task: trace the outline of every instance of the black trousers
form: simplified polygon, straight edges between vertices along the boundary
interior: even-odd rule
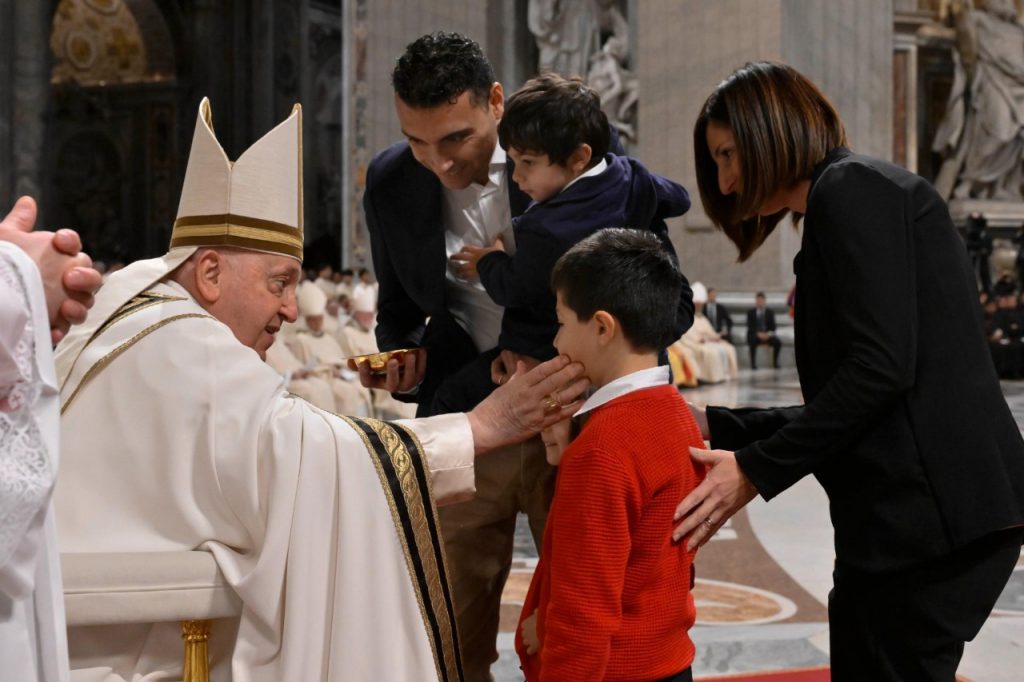
[[[768,345],[772,347],[773,355],[773,367],[779,368],[779,357],[782,345],[780,339],[776,336],[771,336],[767,341],[762,341],[755,335],[748,335],[748,340],[751,368],[755,370],[757,366],[756,357],[757,347],[760,345]]]
[[[929,564],[889,574],[863,574],[837,565],[834,575],[834,587],[829,596],[831,672],[833,682],[887,682],[892,681],[953,682],[966,642],[975,637],[988,617],[1016,565],[1024,538],[1024,529],[1017,528],[994,533]]]
[[[669,677],[656,681],[657,682],[693,682],[692,669],[688,667],[682,671]]]

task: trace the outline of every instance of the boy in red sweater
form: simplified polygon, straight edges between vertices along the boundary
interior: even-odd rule
[[[619,681],[690,682],[694,647],[687,633],[696,618],[690,590],[692,554],[671,538],[675,504],[697,486],[701,477],[686,454],[689,446],[704,447],[698,427],[683,399],[669,382],[668,367],[658,367],[658,352],[675,341],[674,326],[682,276],[655,236],[648,232],[615,228],[603,230],[578,243],[557,262],[552,277],[559,328],[554,344],[559,352],[583,363],[596,390],[579,411],[589,416],[580,434],[568,446],[568,421],[544,433],[549,462],[560,463],[554,499],[547,522],[541,554],[517,629],[516,646],[527,682]]]

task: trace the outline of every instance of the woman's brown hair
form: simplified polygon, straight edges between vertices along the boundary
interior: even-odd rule
[[[694,129],[694,142],[697,182],[704,209],[714,225],[723,230],[739,249],[739,261],[744,261],[752,255],[789,210],[760,218],[756,210],[779,191],[811,178],[815,167],[834,148],[846,145],[845,129],[836,108],[811,81],[788,65],[771,62],[747,63],[718,85],[703,105]],[[734,136],[742,177],[742,194],[723,195],[719,189],[717,167],[707,143],[706,130],[710,121],[729,126]]]

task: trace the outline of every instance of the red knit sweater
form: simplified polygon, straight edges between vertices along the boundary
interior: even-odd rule
[[[692,663],[695,649],[687,633],[695,619],[695,607],[689,590],[692,555],[671,540],[674,508],[702,477],[692,465],[687,446],[704,447],[697,424],[675,388],[667,385],[633,391],[596,408],[577,439],[565,450],[559,469],[555,495],[547,522],[540,559],[527,596],[516,635],[516,648],[528,682],[655,680],[680,672]],[[536,610],[540,652],[528,657],[522,639],[522,621]]]

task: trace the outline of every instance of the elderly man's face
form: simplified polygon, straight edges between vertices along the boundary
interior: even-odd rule
[[[267,349],[273,344],[275,335],[285,321],[294,322],[297,318],[296,288],[301,272],[299,262],[290,257],[263,253],[238,251],[228,254],[220,298],[210,310],[216,318],[228,326],[241,343],[256,350],[264,360]]]

